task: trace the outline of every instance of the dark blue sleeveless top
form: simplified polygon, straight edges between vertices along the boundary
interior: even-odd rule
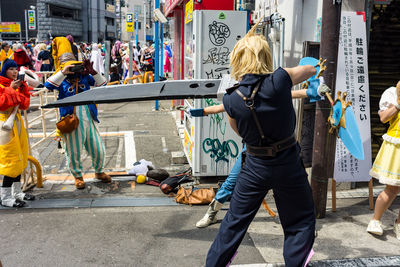
[[[275,142],[282,140],[290,136],[294,133],[296,122],[296,117],[292,102],[291,92],[292,84],[290,76],[282,67],[271,74],[264,75],[246,74],[243,78],[238,89],[242,92],[245,97],[250,97],[254,87],[260,79],[264,79],[255,98],[254,106],[264,134],[272,141]],[[231,92],[223,97],[224,108],[230,117],[236,120],[237,125],[240,135],[243,139],[244,143],[260,147],[261,137],[251,112],[241,97],[236,92]],[[274,161],[278,160],[286,154],[298,150],[297,146],[279,153]]]

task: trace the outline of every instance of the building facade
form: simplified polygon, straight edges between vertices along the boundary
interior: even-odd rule
[[[82,1],[78,0],[71,0],[67,1],[59,0],[37,0],[38,26],[38,40],[43,41],[47,41],[56,36],[65,36],[70,34],[78,40],[82,40],[84,38],[83,31],[82,8]]]
[[[28,35],[26,35],[25,18],[25,10],[29,10],[32,7],[36,7],[36,0],[0,0],[0,22],[16,22],[20,23],[21,27],[21,34],[17,33],[2,33],[0,39],[7,40],[20,40],[25,41],[27,36],[29,40],[30,38],[36,38],[37,34],[38,24],[35,30],[28,30]]]
[[[110,40],[112,41],[116,39],[117,35],[116,7],[115,0],[87,0],[82,2],[82,12],[83,32],[84,40],[91,42],[102,42],[105,40]]]
[[[125,0],[125,6],[121,8],[121,40],[123,41],[136,40],[136,19],[138,23],[138,33],[137,35],[140,42],[144,44],[144,40],[149,41],[153,41],[153,33],[152,12],[148,12],[153,9],[153,1],[133,0]],[[132,12],[133,16],[133,32],[127,32],[127,14]]]
[[[114,40],[116,37],[116,9],[114,0],[71,0],[67,1],[57,0],[37,0],[38,4],[39,40],[45,40],[49,38],[49,35],[54,36],[64,36],[70,34],[74,36],[75,40],[79,41],[96,42],[102,42],[105,40]]]

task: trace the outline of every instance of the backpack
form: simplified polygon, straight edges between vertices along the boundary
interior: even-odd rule
[[[172,192],[177,192],[177,187],[182,184],[185,183],[194,181],[191,178],[191,170],[189,167],[189,169],[183,172],[176,174],[175,176],[166,178],[165,180],[161,182],[160,187],[161,191],[165,194],[168,194]]]

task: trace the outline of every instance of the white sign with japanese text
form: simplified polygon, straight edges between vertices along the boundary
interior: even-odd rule
[[[366,32],[365,13],[361,12],[357,12],[341,11],[341,24],[339,42],[337,68],[336,91],[347,92],[347,100],[351,101],[360,132],[364,150],[365,159],[361,161],[351,156],[341,140],[339,138],[336,143],[336,149],[334,175],[334,179],[338,182],[370,181],[369,171],[371,167],[371,141],[369,95],[368,70],[368,60],[367,49]]]

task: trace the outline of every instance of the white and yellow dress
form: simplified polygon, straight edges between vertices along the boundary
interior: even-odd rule
[[[400,112],[397,112],[391,119],[389,122],[390,126],[386,134],[383,135],[383,139],[384,141],[381,147],[370,171],[370,175],[375,178],[379,180],[380,183],[385,184],[396,186],[400,186],[400,116]],[[383,94],[381,98],[379,104],[381,112],[389,108],[390,104],[397,105],[397,95],[395,87],[389,87]]]

